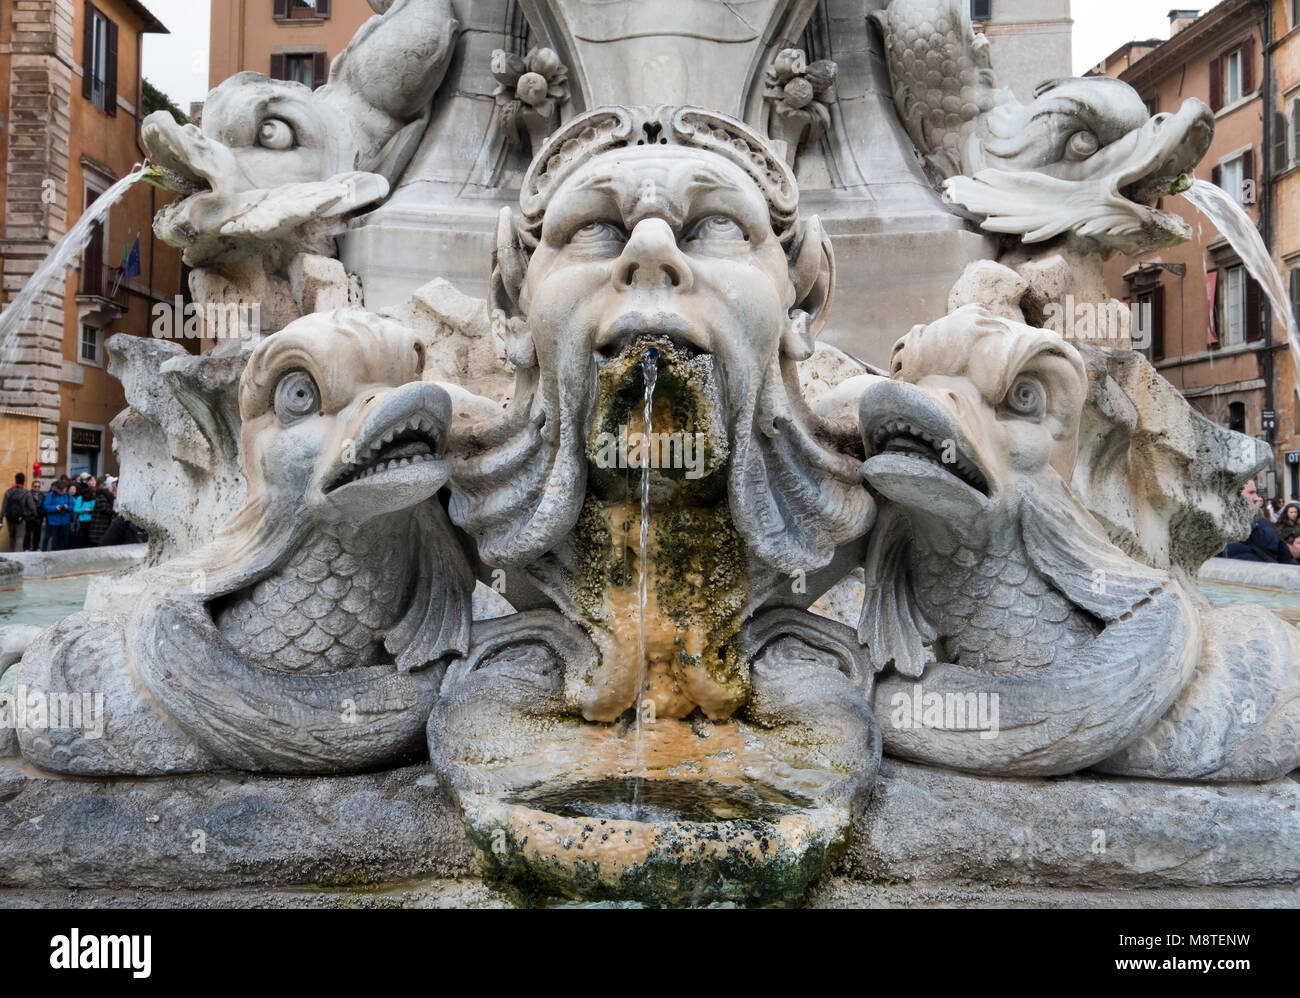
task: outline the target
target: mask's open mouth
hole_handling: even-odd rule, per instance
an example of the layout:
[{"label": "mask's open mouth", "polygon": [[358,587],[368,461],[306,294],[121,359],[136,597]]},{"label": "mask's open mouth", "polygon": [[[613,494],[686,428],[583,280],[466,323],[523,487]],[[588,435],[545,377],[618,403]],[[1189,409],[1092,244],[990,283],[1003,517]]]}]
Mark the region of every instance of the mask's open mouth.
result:
[{"label": "mask's open mouth", "polygon": [[596,339],[595,358],[598,366],[633,355],[639,357],[644,353],[647,343],[652,343],[666,354],[667,360],[683,363],[708,352],[702,338],[682,317],[671,314],[654,314],[630,313],[619,318]]}]

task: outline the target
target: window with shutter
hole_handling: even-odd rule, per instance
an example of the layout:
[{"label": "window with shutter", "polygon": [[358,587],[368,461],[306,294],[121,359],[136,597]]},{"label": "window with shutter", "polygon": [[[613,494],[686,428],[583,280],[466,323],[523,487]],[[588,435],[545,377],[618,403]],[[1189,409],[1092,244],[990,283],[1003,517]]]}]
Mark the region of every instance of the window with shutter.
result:
[{"label": "window with shutter", "polygon": [[1293,314],[1296,322],[1300,325],[1300,265],[1291,269],[1289,276],[1290,288],[1290,295]]},{"label": "window with shutter", "polygon": [[1241,195],[1238,201],[1243,205],[1257,203],[1257,175],[1255,159],[1255,152],[1252,148],[1245,151],[1241,158]]},{"label": "window with shutter", "polygon": [[1210,98],[1209,102],[1212,110],[1216,112],[1223,106],[1223,82],[1222,78],[1223,62],[1222,57],[1211,60],[1210,67]]},{"label": "window with shutter", "polygon": [[1222,163],[1214,168],[1214,183],[1221,188],[1239,204],[1243,203],[1245,173],[1245,156],[1239,156]]},{"label": "window with shutter", "polygon": [[118,39],[118,25],[111,20],[106,22],[107,26],[107,49],[106,76],[105,109],[110,116],[116,116],[117,112]]},{"label": "window with shutter", "polygon": [[1223,56],[1222,83],[1222,106],[1230,105],[1241,99],[1244,93],[1243,72],[1243,51],[1239,49]]},{"label": "window with shutter", "polygon": [[992,19],[992,0],[971,0],[970,8],[972,21],[987,21]]},{"label": "window with shutter", "polygon": [[1246,276],[1243,266],[1234,266],[1226,269],[1222,275],[1223,293],[1220,297],[1222,304],[1222,320],[1220,324],[1223,334],[1221,343],[1225,346],[1238,345],[1245,342],[1246,326],[1246,297],[1245,284]]},{"label": "window with shutter", "polygon": [[1247,274],[1245,280],[1245,307],[1246,311],[1245,322],[1247,343],[1264,339],[1264,330],[1262,318],[1263,306],[1262,290],[1259,284]]},{"label": "window with shutter", "polygon": [[84,6],[83,32],[82,87],[82,96],[112,117],[117,114],[117,68],[118,26],[87,0]]},{"label": "window with shutter", "polygon": [[1300,162],[1300,98],[1292,99],[1291,106],[1291,122],[1293,145],[1292,158],[1294,162]]},{"label": "window with shutter", "polygon": [[1256,44],[1253,34],[1247,40],[1241,50],[1241,95],[1246,96],[1255,90],[1254,71]]},{"label": "window with shutter", "polygon": [[[94,225],[81,257],[80,276],[80,294],[103,297],[106,293],[105,286],[105,238],[104,224],[101,222]],[[87,186],[84,192],[84,204],[87,209],[104,191]]]},{"label": "window with shutter", "polygon": [[324,13],[319,9],[322,5],[320,0],[288,0],[288,8],[286,16],[291,19],[300,18],[314,19],[328,16],[328,0],[324,3],[325,9]]},{"label": "window with shutter", "polygon": [[285,19],[289,17],[289,0],[273,0],[273,18],[278,19]]},{"label": "window with shutter", "polygon": [[1289,129],[1286,115],[1281,112],[1272,112],[1272,145],[1271,168],[1272,173],[1277,174],[1286,170],[1288,166]]},{"label": "window with shutter", "polygon": [[271,78],[296,82],[313,89],[323,83],[327,68],[323,65],[325,58],[324,53],[276,53],[271,56]]}]

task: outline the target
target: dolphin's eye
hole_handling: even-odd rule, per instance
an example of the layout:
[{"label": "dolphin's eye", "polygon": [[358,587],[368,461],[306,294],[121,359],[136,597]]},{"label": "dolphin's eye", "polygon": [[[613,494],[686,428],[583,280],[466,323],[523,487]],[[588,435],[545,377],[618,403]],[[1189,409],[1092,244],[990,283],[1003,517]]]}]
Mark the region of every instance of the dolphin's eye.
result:
[{"label": "dolphin's eye", "polygon": [[295,137],[293,129],[288,123],[281,119],[273,118],[267,118],[260,124],[258,132],[258,144],[263,147],[274,150],[286,150],[292,148],[295,143]]},{"label": "dolphin's eye", "polygon": [[1045,411],[1045,393],[1041,384],[1036,378],[1022,375],[1015,380],[1003,401],[1003,406],[1009,413],[1020,418],[1035,419],[1041,418]]},{"label": "dolphin's eye", "polygon": [[747,239],[743,230],[737,222],[725,215],[713,215],[704,218],[694,225],[687,234],[686,241],[722,240],[731,241],[743,241]]},{"label": "dolphin's eye", "polygon": [[282,422],[287,425],[300,420],[318,411],[320,404],[320,394],[314,379],[304,371],[293,371],[283,376],[277,385],[274,398],[275,412]]},{"label": "dolphin's eye", "polygon": [[1074,133],[1069,139],[1066,146],[1066,152],[1068,157],[1075,160],[1087,159],[1097,152],[1100,147],[1100,141],[1094,133],[1085,130]]}]

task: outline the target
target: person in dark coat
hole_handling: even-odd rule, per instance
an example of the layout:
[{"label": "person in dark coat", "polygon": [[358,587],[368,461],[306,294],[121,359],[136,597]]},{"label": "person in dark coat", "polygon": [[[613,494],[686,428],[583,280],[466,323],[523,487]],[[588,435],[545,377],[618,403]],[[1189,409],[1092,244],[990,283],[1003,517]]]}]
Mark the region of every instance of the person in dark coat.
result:
[{"label": "person in dark coat", "polygon": [[99,546],[114,516],[115,497],[109,486],[109,479],[102,483],[94,493],[94,505],[89,522],[83,526],[85,546]]},{"label": "person in dark coat", "polygon": [[1242,495],[1258,507],[1258,515],[1246,540],[1229,544],[1223,552],[1223,556],[1239,560],[1293,565],[1298,564],[1287,544],[1283,541],[1276,528],[1269,520],[1265,512],[1263,499],[1258,494],[1253,479],[1242,489]]},{"label": "person in dark coat", "polygon": [[2,505],[4,519],[9,532],[10,552],[21,552],[24,548],[27,525],[34,512],[31,494],[26,486],[26,477],[21,471],[15,474],[14,484],[4,494]]},{"label": "person in dark coat", "polygon": [[24,551],[35,552],[41,550],[42,530],[45,516],[44,505],[45,494],[41,487],[39,480],[33,480],[30,490],[34,503],[33,516],[28,520]]}]

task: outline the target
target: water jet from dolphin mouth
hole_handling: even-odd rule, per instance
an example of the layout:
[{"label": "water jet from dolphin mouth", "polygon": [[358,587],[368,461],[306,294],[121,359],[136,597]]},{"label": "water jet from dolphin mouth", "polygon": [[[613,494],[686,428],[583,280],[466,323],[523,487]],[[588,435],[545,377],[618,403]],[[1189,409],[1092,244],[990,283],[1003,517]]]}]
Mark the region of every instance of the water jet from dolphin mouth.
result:
[{"label": "water jet from dolphin mouth", "polygon": [[117,181],[89,206],[79,219],[58,242],[0,316],[0,367],[8,368],[14,361],[12,354],[16,347],[18,331],[25,326],[39,299],[49,288],[80,256],[88,244],[96,225],[102,223],[111,209],[147,171],[146,164],[138,164],[131,172]]},{"label": "water jet from dolphin mouth", "polygon": [[[1271,303],[1274,312],[1284,325],[1293,364],[1300,371],[1300,330],[1292,311],[1285,282],[1270,255],[1257,227],[1244,210],[1229,194],[1216,185],[1200,179],[1192,179],[1183,196],[1213,223],[1237,253],[1246,269],[1261,287]],[[1300,397],[1300,383],[1295,390]]]}]

